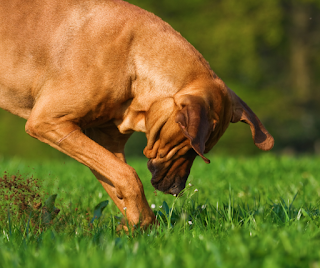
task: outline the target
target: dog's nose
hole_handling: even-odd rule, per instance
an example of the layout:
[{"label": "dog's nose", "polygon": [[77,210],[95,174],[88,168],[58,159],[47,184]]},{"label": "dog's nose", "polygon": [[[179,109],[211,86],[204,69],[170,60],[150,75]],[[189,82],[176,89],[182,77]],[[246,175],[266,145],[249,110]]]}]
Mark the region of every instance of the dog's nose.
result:
[{"label": "dog's nose", "polygon": [[179,184],[175,183],[166,191],[166,193],[174,195],[178,195],[185,187],[185,182],[183,182]]}]

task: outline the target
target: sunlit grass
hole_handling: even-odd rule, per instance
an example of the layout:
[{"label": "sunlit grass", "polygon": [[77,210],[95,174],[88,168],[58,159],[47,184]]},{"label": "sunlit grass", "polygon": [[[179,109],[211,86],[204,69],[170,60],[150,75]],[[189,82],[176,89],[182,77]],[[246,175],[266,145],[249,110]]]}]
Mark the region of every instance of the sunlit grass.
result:
[{"label": "sunlit grass", "polygon": [[148,201],[157,216],[159,224],[145,231],[138,229],[129,233],[117,233],[116,229],[121,216],[111,200],[108,205],[102,212],[102,216],[91,224],[95,206],[102,201],[110,199],[101,186],[87,168],[73,161],[64,162],[31,162],[14,159],[1,160],[1,173],[6,171],[12,175],[18,171],[25,176],[31,175],[42,180],[43,199],[53,194],[58,194],[55,206],[61,210],[51,224],[40,228],[28,224],[28,219],[18,219],[8,215],[5,222],[0,225],[0,267],[239,267],[320,267],[320,217],[319,213],[320,175],[319,158],[313,157],[292,158],[288,157],[278,157],[267,154],[252,158],[235,158],[211,157],[212,164],[207,165],[198,159],[194,165],[184,193],[176,198],[159,192],[155,194],[150,182],[151,177],[147,169],[145,160],[129,160],[130,165],[134,166],[143,182]]}]

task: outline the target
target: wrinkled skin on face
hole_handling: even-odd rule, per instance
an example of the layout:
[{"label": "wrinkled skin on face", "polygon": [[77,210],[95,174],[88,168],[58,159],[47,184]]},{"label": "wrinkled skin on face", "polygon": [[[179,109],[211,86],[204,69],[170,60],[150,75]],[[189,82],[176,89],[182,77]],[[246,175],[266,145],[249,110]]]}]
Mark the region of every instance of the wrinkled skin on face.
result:
[{"label": "wrinkled skin on face", "polygon": [[[186,182],[189,175],[192,164],[197,154],[192,148],[188,139],[183,134],[177,123],[175,131],[166,132],[166,128],[170,125],[166,124],[160,133],[159,146],[157,157],[148,161],[148,167],[152,175],[151,184],[158,190],[168,194],[176,195],[180,193],[185,187]],[[175,136],[175,139],[171,136]]]},{"label": "wrinkled skin on face", "polygon": [[[177,195],[184,189],[192,165],[194,160],[197,155],[197,151],[202,151],[205,150],[197,147],[197,140],[199,135],[202,140],[207,140],[211,131],[205,125],[209,122],[207,119],[207,115],[203,113],[202,105],[194,106],[194,104],[190,104],[181,110],[177,110],[172,113],[159,132],[158,138],[153,146],[153,150],[155,152],[148,162],[148,167],[152,175],[151,184],[158,190],[168,194]],[[198,123],[192,126],[191,121],[195,121]],[[148,154],[146,149],[144,154]],[[208,161],[204,156],[201,157]],[[201,114],[205,122],[201,118]],[[202,156],[201,152],[198,154]]]},{"label": "wrinkled skin on face", "polygon": [[152,175],[151,184],[158,190],[172,195],[179,194],[185,187],[186,181],[189,175],[192,164],[197,154],[195,152],[192,148],[189,141],[183,134],[178,124],[174,121],[174,117],[170,115],[170,117],[161,129],[158,138],[153,147],[155,154],[153,158],[149,159],[148,163],[148,167]]},{"label": "wrinkled skin on face", "polygon": [[[159,139],[158,143],[166,144],[166,147],[160,147],[156,158],[149,159],[148,164],[148,168],[152,175],[151,182],[155,189],[163,192],[167,194],[178,195],[185,187],[193,162],[198,154],[192,147],[190,140],[184,135],[180,127],[177,128],[175,135],[175,139],[170,135],[166,135],[165,127],[164,127]],[[209,146],[210,145],[216,142],[217,135],[212,135],[208,141]],[[172,142],[174,141],[178,142],[175,144]],[[177,122],[175,126],[179,126]],[[168,143],[164,141],[172,141]]]}]

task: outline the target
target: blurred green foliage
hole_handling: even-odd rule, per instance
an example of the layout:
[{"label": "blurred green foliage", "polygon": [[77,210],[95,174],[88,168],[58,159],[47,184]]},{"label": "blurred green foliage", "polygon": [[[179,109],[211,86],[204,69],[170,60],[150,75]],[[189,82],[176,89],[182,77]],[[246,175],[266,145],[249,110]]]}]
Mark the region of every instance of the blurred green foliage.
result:
[{"label": "blurred green foliage", "polygon": [[[275,139],[275,152],[320,153],[320,75],[320,34],[320,0],[271,0],[265,1],[245,0],[241,1],[230,0],[130,0],[128,2],[137,5],[154,13],[166,21],[200,51],[210,64],[212,69],[247,103],[258,116]],[[28,137],[24,132],[24,121],[1,110],[0,115],[0,154],[7,155],[18,155],[24,157],[63,157],[60,153]],[[212,151],[217,153],[252,154],[259,152],[252,142],[249,127],[244,124],[232,124],[218,144]],[[142,151],[146,141],[144,134],[139,133],[133,135],[129,142],[126,150],[128,155],[142,155]]]}]

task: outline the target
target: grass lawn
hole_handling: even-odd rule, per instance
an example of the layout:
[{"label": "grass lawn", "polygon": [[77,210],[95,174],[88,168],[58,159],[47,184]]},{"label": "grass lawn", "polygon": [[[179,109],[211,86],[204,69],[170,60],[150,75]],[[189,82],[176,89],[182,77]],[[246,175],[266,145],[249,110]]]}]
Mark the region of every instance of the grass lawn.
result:
[{"label": "grass lawn", "polygon": [[[65,161],[38,162],[15,159],[0,159],[0,178],[5,174],[15,175],[18,171],[24,178],[39,178],[39,192],[42,200],[46,200],[50,195],[57,194],[55,205],[60,211],[51,224],[47,226],[32,220],[32,213],[27,217],[8,214],[5,208],[6,201],[3,191],[0,197],[2,220],[0,224],[0,267],[47,267],[182,267],[306,267],[315,268],[320,267],[320,215],[319,211],[320,181],[320,158],[311,156],[299,157],[281,157],[266,153],[259,156],[247,158],[211,157],[211,164],[207,165],[200,159],[195,160],[185,193],[178,198],[160,193],[155,194],[150,182],[151,176],[147,168],[145,159],[129,159],[128,161],[137,171],[144,185],[147,198],[158,217],[160,225],[144,232],[137,230],[132,234],[120,233],[115,231],[121,215],[102,187],[86,167],[71,160]],[[101,217],[90,224],[96,205],[105,200],[110,200]]]}]

